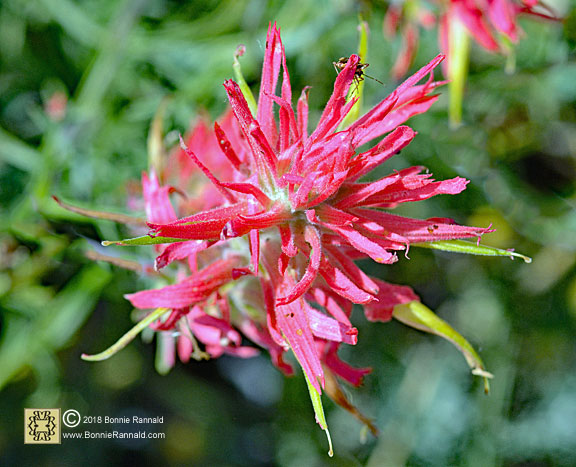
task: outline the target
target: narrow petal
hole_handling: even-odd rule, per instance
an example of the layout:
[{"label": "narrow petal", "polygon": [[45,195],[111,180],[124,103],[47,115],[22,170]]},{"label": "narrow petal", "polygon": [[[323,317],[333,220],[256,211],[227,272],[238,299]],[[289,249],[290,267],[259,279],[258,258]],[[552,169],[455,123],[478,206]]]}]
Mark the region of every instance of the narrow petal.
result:
[{"label": "narrow petal", "polygon": [[401,236],[411,243],[414,243],[475,237],[480,238],[483,234],[493,231],[489,228],[471,227],[425,220],[412,219],[383,212],[369,209],[359,209],[353,211],[358,217],[372,220],[381,227],[382,231],[393,232]]},{"label": "narrow petal", "polygon": [[321,116],[316,129],[310,136],[309,141],[314,142],[322,138],[331,132],[335,130],[346,115],[345,108],[349,111],[354,102],[351,99],[352,104],[347,106],[347,96],[350,86],[354,79],[359,59],[358,55],[351,55],[348,60],[345,67],[341,70],[336,79],[334,85],[333,92]]},{"label": "narrow petal", "polygon": [[361,385],[365,375],[371,373],[371,368],[354,368],[347,363],[341,360],[337,354],[339,344],[332,342],[326,344],[323,354],[323,360],[328,368],[334,372],[335,374],[349,383],[357,387]]},{"label": "narrow petal", "polygon": [[306,176],[300,185],[297,191],[291,196],[290,201],[291,205],[293,209],[298,209],[304,206],[308,205],[309,196],[314,186],[315,179],[320,175],[320,172],[309,172]]},{"label": "narrow petal", "polygon": [[262,191],[256,186],[250,183],[231,183],[223,182],[222,186],[236,192],[252,195],[262,206],[266,208],[272,203],[269,197]]},{"label": "narrow petal", "polygon": [[321,238],[317,229],[313,226],[307,225],[305,229],[305,240],[310,245],[311,251],[309,257],[309,262],[304,275],[302,277],[287,294],[281,297],[277,297],[276,305],[286,305],[301,297],[310,288],[318,273],[322,251]]},{"label": "narrow petal", "polygon": [[265,184],[271,185],[276,178],[277,162],[277,158],[258,121],[252,115],[245,99],[238,85],[233,80],[228,80],[223,83],[228,95],[231,106],[251,149],[254,159],[255,168]]},{"label": "narrow petal", "polygon": [[[274,293],[274,288],[272,285],[271,281],[265,279],[264,277],[260,276],[260,282],[264,297],[264,302],[266,310],[266,319],[268,331],[273,342],[285,350],[289,350],[289,346],[286,342],[279,327],[276,316]],[[267,271],[271,271],[271,268],[267,267]],[[267,259],[265,255],[263,259]]]},{"label": "narrow petal", "polygon": [[146,309],[159,307],[166,308],[181,308],[192,305],[206,299],[221,286],[232,280],[232,271],[242,263],[240,257],[232,257],[225,260],[218,260],[213,263],[194,275],[177,284],[171,285],[159,289],[147,290],[124,296],[137,308]]},{"label": "narrow petal", "polygon": [[435,181],[430,178],[431,174],[413,175],[404,177],[397,175],[374,182],[345,199],[337,205],[339,209],[361,206],[368,206],[392,208],[401,203],[410,202],[421,201],[440,194],[457,194],[463,191],[468,183],[466,179],[459,177],[452,179],[441,181]]},{"label": "narrow petal", "polygon": [[344,238],[355,248],[371,257],[375,262],[386,264],[391,264],[397,261],[397,258],[395,254],[389,252],[379,244],[371,240],[352,227],[342,226],[344,227],[336,226],[330,226],[331,230],[337,232],[340,236]]},{"label": "narrow petal", "polygon": [[438,99],[440,95],[431,95],[417,98],[398,108],[396,108],[391,112],[381,121],[379,125],[375,126],[372,132],[366,134],[366,141],[380,136],[392,130],[398,126],[403,124],[413,116],[427,112],[430,108]]},{"label": "narrow petal", "polygon": [[[399,99],[412,87],[429,73],[444,59],[444,55],[439,55],[406,80],[399,86],[385,99],[348,128],[353,136],[355,146],[359,146],[393,129],[398,125],[404,122],[409,115],[413,115],[419,111],[424,111],[425,105],[415,106],[410,112],[404,111],[403,118],[389,119],[383,118],[384,116],[389,115]],[[433,103],[430,101],[428,107]]]},{"label": "narrow petal", "polygon": [[[317,222],[324,227],[331,230],[339,235],[355,248],[369,256],[377,262],[390,264],[398,260],[396,256],[388,251],[377,243],[362,234],[352,226],[341,224],[340,225],[327,222],[325,222],[321,219],[317,219]],[[331,211],[339,211],[333,208],[330,208]],[[342,212],[343,217],[346,213]]]},{"label": "narrow petal", "polygon": [[225,225],[233,219],[247,211],[248,205],[243,203],[239,203],[234,205],[202,212],[191,216],[179,219],[169,224],[165,224],[147,223],[151,230],[151,235],[164,237],[194,239],[199,240],[218,240]]},{"label": "narrow petal", "polygon": [[190,315],[193,319],[191,320],[190,324],[195,336],[204,344],[221,344],[225,342],[227,346],[231,344],[236,346],[240,345],[242,339],[240,335],[229,323],[224,320],[207,314],[199,307],[195,307],[193,311]]},{"label": "narrow petal", "polygon": [[368,293],[375,295],[378,293],[378,285],[357,266],[352,259],[351,259],[337,247],[330,245],[326,245],[325,248],[331,262],[336,265],[341,269],[350,277],[352,281]]},{"label": "narrow petal", "polygon": [[222,152],[231,163],[238,172],[244,173],[246,169],[234,150],[231,143],[222,129],[216,121],[214,124],[214,131],[220,148]]},{"label": "narrow petal", "polygon": [[146,215],[149,222],[164,223],[168,223],[178,219],[169,198],[170,187],[161,187],[157,176],[155,172],[151,171],[149,176],[144,171],[142,174],[142,187],[146,210]]},{"label": "narrow petal", "polygon": [[309,87],[305,87],[302,91],[301,97],[299,99],[297,105],[297,119],[298,133],[301,139],[304,143],[308,138],[308,111],[309,113],[308,104],[308,99],[307,94]]},{"label": "narrow petal", "polygon": [[497,51],[499,47],[488,26],[484,20],[482,10],[471,6],[469,3],[464,4],[464,2],[452,2],[451,7],[452,21],[461,21],[478,43],[488,50]]},{"label": "narrow petal", "polygon": [[347,325],[327,316],[319,311],[309,306],[307,313],[309,322],[313,335],[319,338],[331,341],[342,342],[353,345],[357,344],[357,329]]},{"label": "narrow petal", "polygon": [[315,302],[331,314],[335,319],[344,324],[351,325],[349,318],[352,306],[350,302],[335,294],[329,289],[322,287],[315,287],[308,292],[311,295],[310,300]]},{"label": "narrow petal", "polygon": [[247,214],[241,214],[231,222],[230,234],[233,236],[240,236],[244,235],[253,229],[263,230],[267,228],[274,227],[292,220],[293,216],[286,208],[282,202],[277,202],[266,211],[251,215]]},{"label": "narrow petal", "polygon": [[[316,348],[311,328],[307,318],[306,307],[301,299],[287,305],[281,306],[277,306],[275,309],[276,320],[279,328],[292,349],[296,358],[306,374],[313,387],[321,394],[321,388],[324,384],[324,378],[319,356]],[[288,282],[285,286],[290,287],[293,285]],[[278,292],[285,293],[282,289]]]},{"label": "narrow petal", "polygon": [[267,329],[261,328],[253,322],[245,319],[241,324],[239,328],[246,337],[258,345],[268,350],[270,354],[271,359],[275,366],[279,368],[283,373],[289,376],[293,375],[294,369],[283,360],[283,355],[286,350],[274,342]]},{"label": "narrow petal", "polygon": [[160,270],[170,264],[171,262],[184,259],[191,255],[204,250],[213,244],[213,242],[203,241],[186,241],[184,242],[174,243],[167,246],[161,254],[156,258],[154,266],[156,270]]},{"label": "narrow petal", "polygon": [[282,245],[282,252],[289,257],[294,257],[299,252],[295,244],[294,235],[288,223],[283,225],[279,225],[278,228],[280,233]]},{"label": "narrow petal", "polygon": [[254,229],[250,231],[249,238],[251,257],[251,264],[254,275],[258,276],[259,266],[260,246],[260,242],[259,231]]},{"label": "narrow petal", "polygon": [[410,143],[416,134],[410,127],[404,126],[400,126],[384,138],[380,143],[370,150],[360,154],[353,159],[350,164],[347,177],[347,181],[353,181],[365,175],[400,151]]},{"label": "narrow petal", "polygon": [[237,202],[235,196],[226,189],[221,183],[210,171],[198,158],[193,151],[187,148],[181,136],[180,137],[180,144],[182,148],[186,153],[194,162],[212,183],[224,197],[226,199],[231,203]]},{"label": "narrow petal", "polygon": [[280,32],[275,23],[269,25],[266,42],[266,46],[262,71],[260,90],[258,102],[257,120],[261,124],[263,133],[273,145],[277,138],[275,121],[273,111],[273,101],[271,96],[275,95],[275,91],[284,53],[280,36]]},{"label": "narrow petal", "polygon": [[354,303],[363,304],[369,303],[375,299],[375,296],[364,291],[353,282],[339,269],[330,264],[326,258],[322,258],[319,272],[330,288],[338,294]]},{"label": "narrow petal", "polygon": [[384,190],[401,178],[400,174],[393,174],[372,182],[366,183],[357,183],[346,186],[342,193],[336,197],[334,205],[337,209],[348,209],[352,207],[364,204],[364,201],[379,192]]},{"label": "narrow petal", "polygon": [[279,115],[280,121],[280,152],[284,152],[295,140],[298,134],[297,124],[291,102],[279,97],[272,95],[271,99],[280,106],[280,111]]}]

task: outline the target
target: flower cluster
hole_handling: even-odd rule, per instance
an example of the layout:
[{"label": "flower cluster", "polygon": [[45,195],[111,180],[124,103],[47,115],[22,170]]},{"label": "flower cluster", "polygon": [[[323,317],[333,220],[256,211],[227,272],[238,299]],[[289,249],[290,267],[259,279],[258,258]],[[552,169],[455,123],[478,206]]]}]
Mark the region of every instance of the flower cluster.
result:
[{"label": "flower cluster", "polygon": [[451,0],[429,4],[421,0],[406,0],[401,3],[390,5],[384,21],[384,34],[393,39],[399,30],[402,37],[401,50],[391,71],[396,80],[403,77],[409,69],[418,46],[419,26],[430,28],[438,22],[440,51],[447,56],[443,66],[444,75],[449,79],[450,97],[449,115],[452,126],[458,127],[462,120],[462,103],[468,67],[468,61],[471,37],[485,49],[491,52],[502,52],[508,57],[506,67],[509,72],[516,67],[512,45],[518,41],[522,31],[518,23],[518,17],[523,14],[552,20],[556,19],[546,6],[538,0]]},{"label": "flower cluster", "polygon": [[[437,182],[421,167],[409,167],[368,183],[359,180],[409,144],[416,133],[402,123],[412,116],[427,111],[437,98],[432,72],[444,58],[441,54],[400,85],[391,94],[351,124],[342,124],[358,99],[346,97],[358,76],[359,56],[351,55],[334,82],[334,90],[314,130],[308,133],[307,89],[302,92],[294,109],[284,48],[276,24],[269,27],[257,106],[249,90],[231,79],[224,83],[231,107],[213,129],[201,118],[159,174],[152,169],[141,178],[149,232],[144,236],[112,243],[128,245],[156,244],[156,271],[172,271],[171,284],[125,296],[136,309],[147,310],[144,319],[111,349],[87,360],[105,359],[147,326],[159,331],[166,367],[174,364],[176,353],[182,361],[225,354],[249,358],[259,351],[246,341],[267,350],[274,364],[287,375],[295,372],[286,352],[292,353],[305,375],[320,426],[327,428],[318,399],[323,390],[374,428],[346,399],[337,382],[338,378],[358,387],[369,368],[355,368],[338,358],[340,344],[355,345],[359,336],[350,319],[353,304],[361,304],[369,321],[389,321],[393,316],[420,329],[434,328],[434,319],[415,319],[424,308],[411,287],[391,284],[365,274],[353,261],[366,257],[383,264],[392,264],[412,246],[429,245],[462,251],[476,244],[457,241],[463,238],[479,239],[489,229],[459,225],[447,218],[411,219],[388,212],[401,203],[421,201],[440,194],[459,194],[468,184],[462,177]],[[464,344],[459,347],[474,360],[473,351]],[[375,141],[368,150],[358,150]]]},{"label": "flower cluster", "polygon": [[445,67],[449,68],[449,63],[459,40],[457,31],[461,26],[483,48],[492,52],[507,52],[509,42],[516,43],[519,39],[521,31],[518,21],[519,16],[524,14],[551,20],[555,18],[546,5],[538,0],[452,0],[445,2],[437,2],[438,6],[419,0],[407,0],[402,3],[394,3],[389,6],[384,22],[384,33],[392,39],[400,29],[402,40],[402,47],[392,71],[393,77],[400,79],[406,74],[417,49],[419,32],[418,25],[429,29],[436,23],[438,17],[440,49],[447,57]]}]

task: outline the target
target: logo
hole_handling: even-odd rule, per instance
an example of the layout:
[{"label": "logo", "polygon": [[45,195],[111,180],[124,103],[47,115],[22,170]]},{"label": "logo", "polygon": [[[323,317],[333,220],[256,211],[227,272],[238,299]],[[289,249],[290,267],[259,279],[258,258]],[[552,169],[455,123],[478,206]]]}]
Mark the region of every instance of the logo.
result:
[{"label": "logo", "polygon": [[24,408],[24,444],[61,444],[60,429],[60,408],[44,409],[30,409]]}]

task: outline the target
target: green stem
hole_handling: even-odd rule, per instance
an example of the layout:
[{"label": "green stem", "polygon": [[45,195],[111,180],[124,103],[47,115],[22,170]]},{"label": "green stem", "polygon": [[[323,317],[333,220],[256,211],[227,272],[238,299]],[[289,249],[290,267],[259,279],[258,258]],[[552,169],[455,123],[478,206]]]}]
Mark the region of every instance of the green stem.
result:
[{"label": "green stem", "polygon": [[470,44],[470,37],[464,25],[459,20],[453,20],[450,25],[449,61],[450,59],[448,75],[450,81],[449,86],[450,94],[449,113],[450,123],[452,128],[458,128],[462,122],[462,108],[464,92],[468,68]]}]

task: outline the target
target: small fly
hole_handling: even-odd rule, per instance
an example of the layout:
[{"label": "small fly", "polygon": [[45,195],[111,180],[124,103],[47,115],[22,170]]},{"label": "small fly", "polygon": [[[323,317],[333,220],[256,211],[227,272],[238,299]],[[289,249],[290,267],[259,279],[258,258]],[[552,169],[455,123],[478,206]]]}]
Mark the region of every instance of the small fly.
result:
[{"label": "small fly", "polygon": [[[358,62],[355,70],[354,77],[354,81],[356,86],[367,77],[381,84],[385,84],[373,77],[366,74],[364,71],[369,65],[368,63],[364,63]],[[338,73],[339,72],[342,71],[348,63],[349,57],[341,57],[337,61],[333,62],[334,67]]]}]

